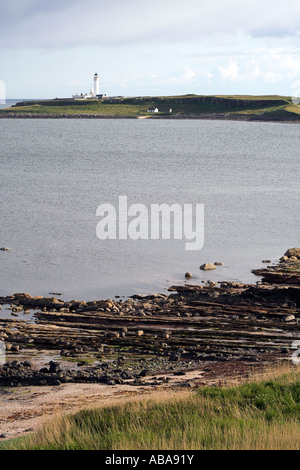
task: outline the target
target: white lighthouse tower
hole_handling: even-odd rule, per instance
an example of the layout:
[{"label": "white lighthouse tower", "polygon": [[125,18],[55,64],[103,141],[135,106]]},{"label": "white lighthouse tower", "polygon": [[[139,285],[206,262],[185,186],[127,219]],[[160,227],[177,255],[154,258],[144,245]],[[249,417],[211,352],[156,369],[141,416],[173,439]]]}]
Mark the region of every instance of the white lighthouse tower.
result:
[{"label": "white lighthouse tower", "polygon": [[95,73],[94,78],[94,96],[97,97],[95,96],[99,95],[99,80],[98,73]]}]

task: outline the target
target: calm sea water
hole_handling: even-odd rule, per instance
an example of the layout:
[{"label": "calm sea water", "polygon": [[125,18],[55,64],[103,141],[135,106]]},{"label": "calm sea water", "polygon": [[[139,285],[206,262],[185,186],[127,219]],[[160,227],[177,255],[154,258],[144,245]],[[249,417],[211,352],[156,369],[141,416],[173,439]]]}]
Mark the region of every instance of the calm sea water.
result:
[{"label": "calm sea water", "polygon": [[1,102],[0,100],[0,109],[4,108],[8,108],[23,100],[19,99],[21,100],[12,99],[9,99],[5,100],[5,102]]},{"label": "calm sea water", "polygon": [[[190,271],[197,277],[196,282],[207,279],[253,281],[257,280],[250,269],[260,267],[263,258],[276,260],[290,247],[299,245],[299,157],[300,139],[299,126],[286,124],[209,121],[98,120],[0,120],[1,143],[0,166],[0,198],[1,202],[0,245],[11,248],[11,252],[0,252],[0,296],[25,291],[35,295],[44,295],[56,291],[63,292],[64,298],[91,299],[162,291],[173,283],[183,282],[185,272]],[[96,236],[96,210],[99,204],[110,203],[117,205],[119,195],[127,195],[129,204],[140,203],[147,205],[154,203],[205,204],[205,246],[200,252],[186,252],[184,241],[99,241]],[[222,261],[226,265],[213,272],[205,273],[199,270],[201,263]]]}]

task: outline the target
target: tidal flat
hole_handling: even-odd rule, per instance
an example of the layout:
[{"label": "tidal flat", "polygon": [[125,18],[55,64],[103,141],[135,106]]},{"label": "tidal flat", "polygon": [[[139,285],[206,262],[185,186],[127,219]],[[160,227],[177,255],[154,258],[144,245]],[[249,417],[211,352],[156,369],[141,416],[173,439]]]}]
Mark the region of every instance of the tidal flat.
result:
[{"label": "tidal flat", "polygon": [[[186,284],[169,287],[169,294],[135,295],[127,299],[66,302],[55,297],[34,297],[26,292],[0,298],[0,304],[6,305],[5,315],[0,315],[0,339],[5,346],[5,363],[0,366],[0,398],[3,415],[0,422],[3,438],[26,434],[39,423],[41,414],[47,416],[69,410],[80,409],[120,397],[134,397],[158,391],[194,390],[202,386],[215,386],[247,380],[252,374],[273,366],[291,361],[295,354],[295,345],[299,332],[300,310],[300,248],[288,250],[277,265],[268,266],[256,273],[263,278],[254,285],[236,282],[208,283],[200,285]],[[29,316],[24,320],[24,311]]]}]

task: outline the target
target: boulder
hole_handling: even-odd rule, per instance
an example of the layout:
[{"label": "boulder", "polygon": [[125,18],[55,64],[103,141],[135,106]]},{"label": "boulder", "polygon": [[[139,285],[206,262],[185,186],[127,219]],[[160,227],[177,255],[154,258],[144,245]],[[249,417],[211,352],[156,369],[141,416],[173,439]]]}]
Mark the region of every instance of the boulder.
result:
[{"label": "boulder", "polygon": [[106,300],[104,300],[99,302],[98,305],[99,306],[102,308],[106,309],[110,309],[114,307],[115,305],[114,301],[110,299]]},{"label": "boulder", "polygon": [[61,372],[60,364],[52,361],[50,361],[49,363],[50,369],[49,367],[50,373],[56,373]]},{"label": "boulder", "polygon": [[212,270],[216,270],[216,266],[214,264],[210,263],[206,263],[201,266],[200,267],[201,270],[206,271]]},{"label": "boulder", "polygon": [[19,302],[23,304],[24,303],[33,299],[34,299],[34,297],[27,293],[16,293],[13,295],[13,299],[18,301]]},{"label": "boulder", "polygon": [[296,320],[295,316],[293,315],[288,315],[286,316],[282,319],[286,322],[291,322]]},{"label": "boulder", "polygon": [[297,256],[295,257],[300,258],[300,248],[290,248],[292,249],[288,249],[284,256],[287,256],[289,258],[293,256]]},{"label": "boulder", "polygon": [[189,272],[188,271],[185,275],[185,278],[188,279],[192,278],[192,274]]}]

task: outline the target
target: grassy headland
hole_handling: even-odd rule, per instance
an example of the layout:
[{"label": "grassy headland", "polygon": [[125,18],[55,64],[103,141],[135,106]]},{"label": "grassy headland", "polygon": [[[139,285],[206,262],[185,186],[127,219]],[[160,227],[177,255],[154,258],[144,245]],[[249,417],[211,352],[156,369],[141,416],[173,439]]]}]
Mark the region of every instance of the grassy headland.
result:
[{"label": "grassy headland", "polygon": [[112,407],[82,411],[76,414],[55,419],[51,421],[38,432],[30,436],[0,444],[0,450],[16,449],[79,450],[194,450],[279,449],[300,449],[300,373],[298,368],[277,371],[260,379],[250,379],[249,382],[238,386],[225,388],[211,387],[200,388],[195,392],[170,392],[172,398],[164,399],[136,401]]},{"label": "grassy headland", "polygon": [[[126,117],[177,118],[199,118],[204,117],[220,119],[227,118],[246,120],[295,120],[300,120],[300,107],[293,104],[291,98],[282,96],[210,96],[186,95],[185,96],[118,98],[111,98],[100,100],[80,100],[64,99],[29,101],[21,102],[10,108],[0,109],[0,117],[56,117]],[[160,112],[155,114],[148,113],[148,109],[156,106]]]}]

